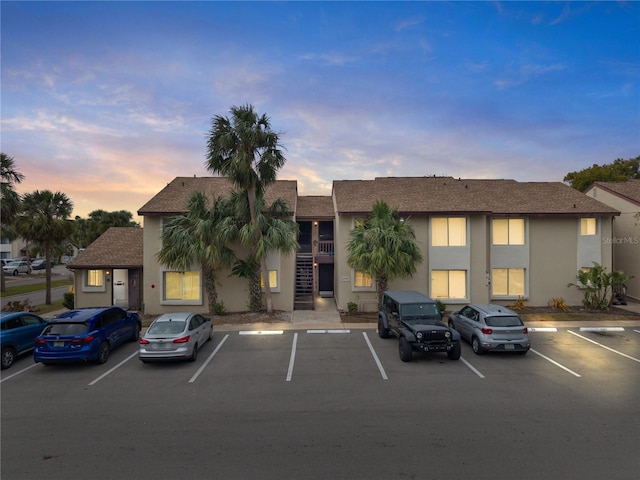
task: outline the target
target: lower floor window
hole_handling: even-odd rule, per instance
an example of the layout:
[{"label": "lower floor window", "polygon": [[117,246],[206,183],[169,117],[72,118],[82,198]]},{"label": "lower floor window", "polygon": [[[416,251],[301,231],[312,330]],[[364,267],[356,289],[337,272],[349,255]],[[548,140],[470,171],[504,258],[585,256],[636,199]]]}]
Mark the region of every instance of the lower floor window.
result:
[{"label": "lower floor window", "polygon": [[164,274],[164,300],[199,300],[200,296],[201,288],[200,273],[192,271],[186,272],[180,272],[166,271]]},{"label": "lower floor window", "polygon": [[525,296],[525,268],[499,268],[497,269],[492,269],[492,294],[495,296]]},{"label": "lower floor window", "polygon": [[466,290],[466,270],[433,270],[431,274],[431,294],[432,298],[462,299],[467,297]]},{"label": "lower floor window", "polygon": [[[271,289],[278,289],[278,271],[276,270],[269,270],[268,273],[269,281],[269,285]],[[262,274],[261,275],[261,287],[264,288],[265,286],[264,278]]]},{"label": "lower floor window", "polygon": [[362,272],[356,271],[355,273],[355,277],[354,286],[360,288],[365,287],[363,288],[368,288],[372,287],[372,278],[371,276],[367,274]]},{"label": "lower floor window", "polygon": [[86,282],[86,286],[91,287],[104,287],[104,270],[97,269],[95,270],[87,270]]}]

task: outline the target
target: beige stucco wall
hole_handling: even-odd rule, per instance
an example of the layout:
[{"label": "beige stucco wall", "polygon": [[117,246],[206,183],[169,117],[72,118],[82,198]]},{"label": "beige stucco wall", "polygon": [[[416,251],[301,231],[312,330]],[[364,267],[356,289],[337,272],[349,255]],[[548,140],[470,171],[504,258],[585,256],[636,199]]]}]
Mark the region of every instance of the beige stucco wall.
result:
[{"label": "beige stucco wall", "polygon": [[112,285],[110,276],[105,282],[105,290],[101,292],[95,291],[83,291],[84,278],[86,274],[86,270],[74,270],[74,304],[76,308],[80,308],[102,306],[110,306],[112,303]]},{"label": "beige stucco wall", "polygon": [[[157,254],[161,247],[161,217],[145,217],[144,238],[144,268],[143,293],[145,302],[144,307],[144,314],[157,315],[162,313],[188,310],[201,313],[208,313],[208,300],[203,287],[202,300],[198,305],[167,305],[162,303],[162,275],[163,269],[157,260]],[[272,301],[274,310],[292,311],[295,283],[295,255],[282,256],[276,255],[268,259],[268,268],[275,268],[279,263],[280,291],[272,291]],[[227,312],[240,312],[247,311],[248,295],[248,283],[246,279],[231,275],[231,269],[218,271],[217,281],[218,302],[223,302]],[[241,257],[244,252],[240,248],[235,252]],[[193,270],[199,270],[198,266],[194,265]]]},{"label": "beige stucco wall", "polygon": [[601,202],[620,211],[620,216],[614,217],[612,234],[608,237],[603,237],[603,241],[611,245],[613,252],[613,269],[622,271],[635,277],[627,282],[627,296],[640,302],[640,220],[634,217],[640,210],[640,206],[597,187],[593,187],[586,194]]}]

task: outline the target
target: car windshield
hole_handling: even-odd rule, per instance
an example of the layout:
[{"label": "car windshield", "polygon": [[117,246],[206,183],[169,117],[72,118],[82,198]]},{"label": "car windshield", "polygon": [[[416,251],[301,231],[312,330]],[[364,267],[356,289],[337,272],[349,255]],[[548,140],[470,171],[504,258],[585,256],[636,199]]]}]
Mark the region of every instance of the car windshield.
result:
[{"label": "car windshield", "polygon": [[154,322],[148,329],[147,333],[154,334],[177,334],[183,332],[185,327],[185,321],[179,321],[167,320],[169,321]]},{"label": "car windshield", "polygon": [[496,327],[506,327],[521,326],[524,324],[518,316],[490,316],[485,319],[487,326]]},{"label": "car windshield", "polygon": [[46,327],[42,334],[44,335],[48,335],[69,336],[82,334],[87,332],[88,328],[88,324],[84,322],[75,322],[71,323],[53,323]]},{"label": "car windshield", "polygon": [[406,304],[402,306],[402,319],[406,321],[417,320],[429,320],[435,322],[441,319],[439,311],[436,304]]}]

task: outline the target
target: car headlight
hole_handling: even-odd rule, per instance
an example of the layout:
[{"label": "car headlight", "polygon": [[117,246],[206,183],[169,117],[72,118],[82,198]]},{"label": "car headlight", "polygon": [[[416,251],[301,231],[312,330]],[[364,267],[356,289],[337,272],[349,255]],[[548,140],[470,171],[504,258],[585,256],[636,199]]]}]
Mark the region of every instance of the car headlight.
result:
[{"label": "car headlight", "polygon": [[446,333],[445,331],[445,336],[448,340],[451,336],[451,333],[448,331]]},{"label": "car headlight", "polygon": [[421,339],[423,338],[423,334],[422,332],[418,332],[416,335],[417,339]]}]

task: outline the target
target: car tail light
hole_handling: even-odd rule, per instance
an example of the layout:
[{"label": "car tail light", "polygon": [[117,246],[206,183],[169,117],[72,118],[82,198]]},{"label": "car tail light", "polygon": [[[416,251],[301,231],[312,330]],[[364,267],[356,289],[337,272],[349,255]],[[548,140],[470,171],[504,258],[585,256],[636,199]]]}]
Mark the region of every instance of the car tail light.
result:
[{"label": "car tail light", "polygon": [[41,338],[36,338],[35,343],[39,345],[43,345],[46,344],[46,340]]},{"label": "car tail light", "polygon": [[526,327],[523,328],[523,333],[526,334],[528,333],[528,328]]},{"label": "car tail light", "polygon": [[487,327],[483,327],[481,330],[483,334],[487,335],[492,334],[492,329]]},{"label": "car tail light", "polygon": [[138,342],[140,343],[138,344],[144,344],[142,345],[150,344],[150,342],[144,338],[142,337],[140,337]]},{"label": "car tail light", "polygon": [[94,340],[94,336],[90,335],[85,337],[79,338],[75,338],[71,340],[71,343],[74,344],[79,344],[77,343],[86,344],[90,343]]},{"label": "car tail light", "polygon": [[186,343],[189,341],[190,337],[190,335],[189,335],[173,340],[173,342],[171,343],[177,344],[182,343]]}]

